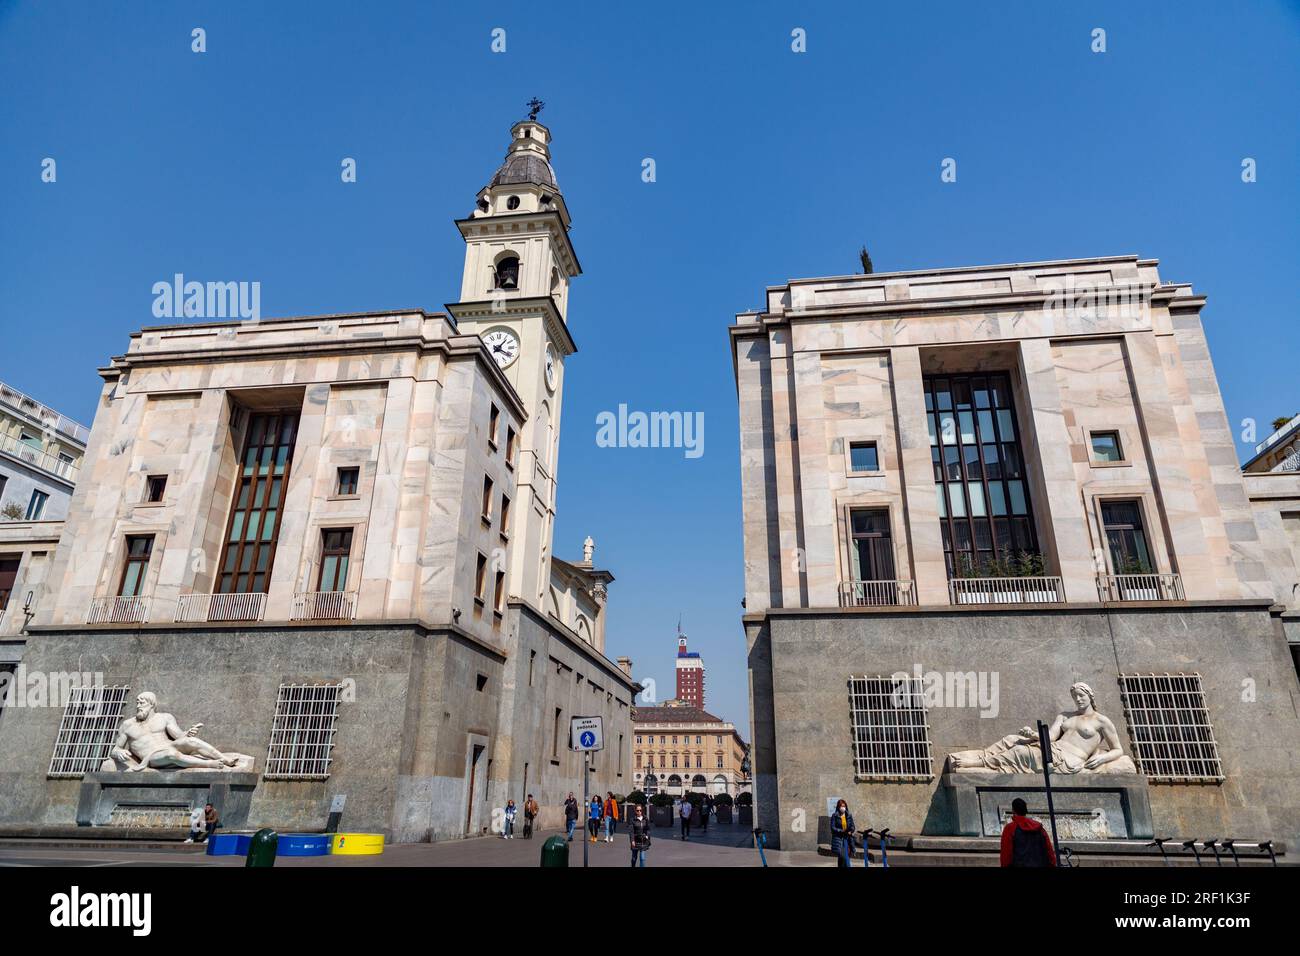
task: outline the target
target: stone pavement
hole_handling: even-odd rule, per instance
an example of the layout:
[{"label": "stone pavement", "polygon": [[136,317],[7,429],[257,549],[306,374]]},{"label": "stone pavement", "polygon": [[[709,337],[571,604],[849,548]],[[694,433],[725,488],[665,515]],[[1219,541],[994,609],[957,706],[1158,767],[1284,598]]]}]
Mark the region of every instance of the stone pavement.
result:
[{"label": "stone pavement", "polygon": [[[276,865],[282,867],[374,867],[538,867],[543,841],[562,830],[540,831],[533,840],[486,837],[431,844],[401,844],[388,846],[380,857],[279,857]],[[164,866],[244,866],[243,857],[208,857],[199,846],[137,847],[82,847],[70,842],[57,845],[5,841],[0,847],[0,867],[31,866],[151,867]],[[652,845],[647,855],[647,867],[759,867],[759,854],[752,846],[752,833],[746,826],[713,824],[706,835],[696,831],[689,841],[681,841],[676,830],[657,828],[652,832]],[[630,849],[626,831],[616,834],[613,842],[588,844],[590,866],[629,867]],[[768,850],[768,866],[834,866],[834,861],[811,852],[787,853]],[[577,832],[569,845],[569,866],[582,867],[583,845]]]}]

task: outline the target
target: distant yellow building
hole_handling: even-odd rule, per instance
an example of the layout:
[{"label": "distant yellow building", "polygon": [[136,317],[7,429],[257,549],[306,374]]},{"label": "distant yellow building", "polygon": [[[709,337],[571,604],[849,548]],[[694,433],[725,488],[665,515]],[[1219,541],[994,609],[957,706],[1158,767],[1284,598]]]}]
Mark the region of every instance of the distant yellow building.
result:
[{"label": "distant yellow building", "polygon": [[678,796],[688,791],[735,795],[749,790],[751,782],[742,769],[747,747],[733,724],[689,704],[672,701],[660,706],[633,708],[633,783],[648,795],[662,792]]}]

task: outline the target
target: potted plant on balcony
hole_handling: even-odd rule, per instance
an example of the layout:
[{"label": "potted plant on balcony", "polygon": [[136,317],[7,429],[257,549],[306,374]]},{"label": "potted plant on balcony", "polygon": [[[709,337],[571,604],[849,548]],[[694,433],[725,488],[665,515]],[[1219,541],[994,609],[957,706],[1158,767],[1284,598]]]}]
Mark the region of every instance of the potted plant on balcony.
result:
[{"label": "potted plant on balcony", "polygon": [[715,817],[718,823],[723,823],[730,824],[732,821],[732,812],[733,798],[728,794],[722,793],[714,796],[714,803]]},{"label": "potted plant on balcony", "polygon": [[673,798],[668,794],[660,792],[650,797],[650,821],[652,826],[672,828],[673,824]]},{"label": "potted plant on balcony", "polygon": [[741,793],[735,798],[735,802],[738,818],[737,822],[742,825],[753,825],[753,796],[751,792],[746,791]]},{"label": "potted plant on balcony", "polygon": [[1119,599],[1127,601],[1149,600],[1154,601],[1161,600],[1160,580],[1148,563],[1140,558],[1129,555],[1120,564],[1116,574],[1121,576],[1118,583]]},{"label": "potted plant on balcony", "polygon": [[[964,582],[953,589],[956,604],[1022,603],[1049,603],[1059,600],[1055,590],[1048,588],[1043,580],[1045,576],[1045,562],[1041,554],[1036,552],[1020,551],[998,558],[976,561],[968,554],[960,554],[955,566],[955,579]],[[987,585],[973,583],[975,579],[989,579]],[[1017,579],[1031,579],[1022,582]]]}]

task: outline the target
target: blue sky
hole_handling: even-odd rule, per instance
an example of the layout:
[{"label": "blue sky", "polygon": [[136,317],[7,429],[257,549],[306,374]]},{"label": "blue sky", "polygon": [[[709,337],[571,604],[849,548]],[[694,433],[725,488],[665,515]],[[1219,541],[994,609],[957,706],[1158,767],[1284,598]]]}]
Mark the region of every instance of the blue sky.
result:
[{"label": "blue sky", "polygon": [[[569,323],[581,351],[567,363],[556,552],[575,558],[587,533],[617,580],[611,590],[609,656],[629,655],[670,694],[677,615],[707,663],[709,709],[747,727],[736,407],[726,330],[736,312],[760,306],[764,287],[793,277],[853,273],[865,241],[878,271],[1129,253],[1160,259],[1164,278],[1190,282],[1210,299],[1203,316],[1231,421],[1300,412],[1296,370],[1300,172],[1300,10],[1286,3],[954,4],[783,3],[607,5],[193,2],[118,4],[0,1],[0,378],[89,423],[99,388],[94,369],[125,349],[129,331],[153,322],[151,285],[180,271],[195,279],[261,281],[264,316],[419,307],[437,310],[458,295],[463,245],[452,220],[468,213],[532,95],[546,100],[556,171],[574,219],[573,239],[586,272],[573,289]],[[625,402],[632,409],[704,412],[706,453],[596,447],[596,414]],[[358,160],[358,183],[340,183],[342,157]],[[957,159],[957,183],[939,181],[943,158]],[[190,52],[192,28],[207,30],[207,53]],[[57,183],[40,182],[43,158],[57,159]],[[1241,182],[1242,158],[1257,160],[1258,182]],[[806,30],[807,53],[791,52],[791,30]],[[506,53],[491,52],[491,30],[506,29]],[[641,181],[643,158],[656,160],[657,182]],[[1106,29],[1106,53],[1090,51],[1096,27]]]}]

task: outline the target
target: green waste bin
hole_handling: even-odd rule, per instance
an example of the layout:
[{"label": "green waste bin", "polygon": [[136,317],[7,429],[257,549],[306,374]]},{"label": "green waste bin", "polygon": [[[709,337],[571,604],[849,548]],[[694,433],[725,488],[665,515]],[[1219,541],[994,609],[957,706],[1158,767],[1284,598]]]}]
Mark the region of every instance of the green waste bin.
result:
[{"label": "green waste bin", "polygon": [[264,828],[257,831],[251,839],[246,862],[246,867],[274,867],[278,843],[278,833],[272,829]]},{"label": "green waste bin", "polygon": [[547,839],[541,848],[540,867],[567,867],[569,853],[567,840],[563,836],[556,835]]}]

